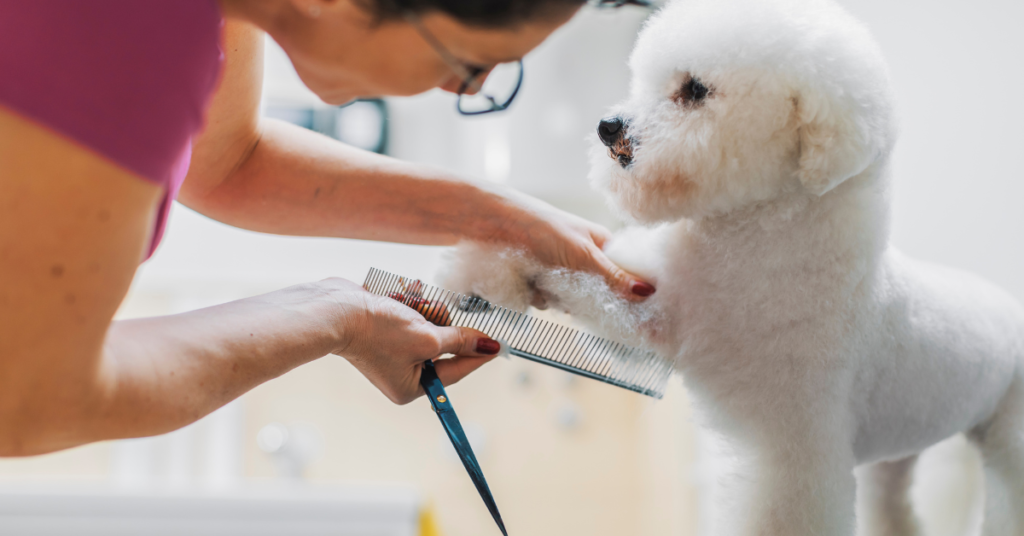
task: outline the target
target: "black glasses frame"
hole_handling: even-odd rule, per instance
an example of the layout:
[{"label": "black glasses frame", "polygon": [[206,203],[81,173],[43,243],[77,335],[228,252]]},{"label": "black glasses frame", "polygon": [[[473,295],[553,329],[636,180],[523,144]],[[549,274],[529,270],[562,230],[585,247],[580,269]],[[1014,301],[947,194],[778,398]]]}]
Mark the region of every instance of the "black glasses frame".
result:
[{"label": "black glasses frame", "polygon": [[593,7],[604,8],[616,8],[628,5],[642,7],[652,7],[650,1],[646,0],[591,0],[587,3]]},{"label": "black glasses frame", "polygon": [[[495,98],[482,92],[482,90],[476,91],[489,101],[491,105],[489,109],[470,111],[463,109],[463,98],[465,95],[465,91],[471,87],[468,81],[464,80],[458,91],[459,95],[456,108],[460,114],[469,116],[474,115],[480,115],[493,112],[503,111],[507,109],[518,93],[522,85],[524,73],[522,59],[516,62],[518,70],[517,82],[512,92],[506,100],[500,103],[495,100]],[[471,68],[472,80],[475,80],[484,70],[477,68]]]},{"label": "black glasses frame", "polygon": [[[479,115],[506,110],[510,105],[518,93],[522,85],[524,70],[522,60],[517,60],[518,72],[516,85],[509,97],[502,102],[498,102],[495,98],[482,92],[482,83],[479,80],[480,75],[491,70],[473,66],[457,58],[427,29],[418,15],[413,12],[406,12],[403,17],[418,30],[420,34],[454,73],[461,78],[462,82],[458,91],[458,98],[456,109],[460,114],[470,116]],[[469,89],[473,90],[474,94],[479,94],[490,102],[491,108],[475,111],[466,111],[463,106],[463,98]]]}]

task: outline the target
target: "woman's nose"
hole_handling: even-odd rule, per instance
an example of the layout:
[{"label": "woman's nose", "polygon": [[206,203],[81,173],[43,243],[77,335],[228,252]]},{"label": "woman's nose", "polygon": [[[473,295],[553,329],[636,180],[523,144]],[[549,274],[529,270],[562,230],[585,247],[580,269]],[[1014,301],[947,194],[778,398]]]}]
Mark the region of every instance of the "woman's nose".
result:
[{"label": "woman's nose", "polygon": [[[473,95],[477,93],[462,77],[453,74],[441,85],[437,87],[450,93],[459,94]],[[486,71],[475,75],[474,79],[479,87],[482,87],[491,71]]]},{"label": "woman's nose", "polygon": [[616,143],[622,138],[624,122],[618,117],[604,118],[600,122],[597,130],[600,138],[603,144],[610,147]]},{"label": "woman's nose", "polygon": [[449,76],[441,85],[437,86],[444,91],[449,92],[454,94],[458,94],[461,87],[462,87],[463,83],[462,79],[456,75]]}]

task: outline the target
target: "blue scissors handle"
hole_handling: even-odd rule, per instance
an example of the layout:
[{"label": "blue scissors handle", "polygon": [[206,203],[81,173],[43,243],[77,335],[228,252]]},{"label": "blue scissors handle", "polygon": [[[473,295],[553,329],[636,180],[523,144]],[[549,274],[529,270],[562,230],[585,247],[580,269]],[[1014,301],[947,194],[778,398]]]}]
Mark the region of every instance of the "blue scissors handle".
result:
[{"label": "blue scissors handle", "polygon": [[441,382],[437,375],[433,361],[426,361],[423,366],[420,381],[433,408],[437,414],[443,426],[457,453],[477,490],[503,535],[508,536],[496,504],[487,484],[485,478],[462,427]]}]

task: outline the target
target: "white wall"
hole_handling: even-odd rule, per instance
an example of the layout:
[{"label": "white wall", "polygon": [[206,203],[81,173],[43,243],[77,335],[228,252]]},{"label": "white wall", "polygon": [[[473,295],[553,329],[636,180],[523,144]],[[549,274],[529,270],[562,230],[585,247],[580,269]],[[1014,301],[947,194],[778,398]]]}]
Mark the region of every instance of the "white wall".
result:
[{"label": "white wall", "polygon": [[893,213],[893,242],[910,255],[975,271],[1013,292],[1018,299],[1024,300],[1024,127],[1024,31],[1024,3],[1017,0],[842,0],[843,4],[867,24],[877,37],[889,61],[901,112],[902,132],[895,159],[896,186]]}]

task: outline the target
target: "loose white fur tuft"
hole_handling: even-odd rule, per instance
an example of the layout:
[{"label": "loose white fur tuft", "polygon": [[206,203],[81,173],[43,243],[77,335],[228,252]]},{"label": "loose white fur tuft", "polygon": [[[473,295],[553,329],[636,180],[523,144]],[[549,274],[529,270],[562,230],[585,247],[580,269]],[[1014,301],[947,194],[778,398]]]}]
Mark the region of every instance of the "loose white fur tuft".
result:
[{"label": "loose white fur tuft", "polygon": [[[893,102],[884,59],[867,30],[831,0],[678,0],[667,5],[643,27],[631,60],[633,75],[630,97],[611,111],[625,125],[621,139],[593,144],[591,181],[626,218],[656,227],[631,227],[605,248],[615,262],[655,283],[658,292],[638,306],[619,299],[596,277],[547,268],[519,253],[461,244],[443,284],[521,310],[536,296],[587,321],[601,334],[654,348],[681,372],[703,424],[736,453],[740,477],[723,482],[730,509],[707,524],[717,534],[784,536],[853,535],[858,520],[864,534],[914,534],[918,531],[906,494],[914,459],[924,448],[962,432],[979,447],[986,464],[985,536],[1024,534],[1024,309],[1006,293],[975,276],[909,259],[889,245],[889,164],[896,136]],[[861,466],[860,510],[855,517],[856,467]]]},{"label": "loose white fur tuft", "polygon": [[464,242],[456,249],[439,280],[441,287],[467,295],[481,296],[496,304],[518,311],[525,311],[532,299],[539,297],[543,304],[569,313],[606,337],[636,346],[648,344],[642,327],[649,325],[654,311],[622,299],[613,293],[603,279],[592,274],[544,267],[518,250],[489,247],[476,243]]}]

